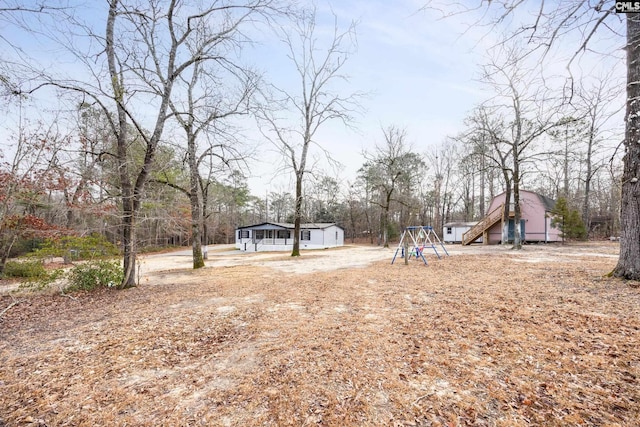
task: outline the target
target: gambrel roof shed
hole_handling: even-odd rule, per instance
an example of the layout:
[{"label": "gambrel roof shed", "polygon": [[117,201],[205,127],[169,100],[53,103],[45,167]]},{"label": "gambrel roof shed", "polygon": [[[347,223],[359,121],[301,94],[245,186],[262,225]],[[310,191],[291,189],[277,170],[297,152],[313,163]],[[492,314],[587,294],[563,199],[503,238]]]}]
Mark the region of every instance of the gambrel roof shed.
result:
[{"label": "gambrel roof shed", "polygon": [[[555,205],[555,201],[549,197],[530,191],[520,189],[521,220],[519,226],[523,241],[532,242],[554,242],[561,241],[561,234],[559,229],[553,225],[551,212]],[[469,244],[481,237],[483,238],[483,243],[500,243],[505,231],[510,242],[513,238],[515,226],[514,222],[513,193],[510,200],[506,202],[506,191],[493,198],[489,207],[487,216],[479,221],[477,225],[464,234],[462,240],[462,244]],[[509,217],[507,221],[502,221],[503,206],[509,202]]]}]

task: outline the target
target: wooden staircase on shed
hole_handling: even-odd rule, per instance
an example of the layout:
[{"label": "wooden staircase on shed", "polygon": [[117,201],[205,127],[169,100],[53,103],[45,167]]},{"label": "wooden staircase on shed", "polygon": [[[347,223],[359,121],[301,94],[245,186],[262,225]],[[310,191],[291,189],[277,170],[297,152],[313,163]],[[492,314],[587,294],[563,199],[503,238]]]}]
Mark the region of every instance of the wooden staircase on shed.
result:
[{"label": "wooden staircase on shed", "polygon": [[[504,204],[502,204],[489,213],[473,227],[462,235],[462,245],[468,245],[484,235],[493,225],[502,220]],[[488,243],[488,234],[484,238],[484,244]]]}]

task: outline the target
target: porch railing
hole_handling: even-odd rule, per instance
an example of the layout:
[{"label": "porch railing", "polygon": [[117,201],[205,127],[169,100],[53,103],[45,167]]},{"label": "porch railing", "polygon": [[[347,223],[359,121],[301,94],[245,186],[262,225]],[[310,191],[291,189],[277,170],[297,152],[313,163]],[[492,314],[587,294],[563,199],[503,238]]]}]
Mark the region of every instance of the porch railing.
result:
[{"label": "porch railing", "polygon": [[292,244],[294,239],[288,238],[264,238],[259,240],[254,239],[253,241],[255,250],[256,252],[261,247],[267,245],[275,246]]}]

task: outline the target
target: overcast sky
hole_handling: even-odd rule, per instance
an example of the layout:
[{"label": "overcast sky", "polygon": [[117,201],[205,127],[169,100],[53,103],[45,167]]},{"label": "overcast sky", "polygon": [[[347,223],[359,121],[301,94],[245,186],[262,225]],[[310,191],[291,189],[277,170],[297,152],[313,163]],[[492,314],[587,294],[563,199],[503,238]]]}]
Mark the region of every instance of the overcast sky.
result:
[{"label": "overcast sky", "polygon": [[[343,165],[338,172],[322,165],[318,168],[342,182],[353,181],[364,160],[363,151],[373,152],[376,144],[383,144],[382,127],[395,126],[406,130],[407,140],[417,153],[423,153],[463,130],[463,119],[473,108],[490,97],[493,93],[479,81],[480,71],[479,65],[486,61],[487,49],[499,38],[498,29],[468,24],[479,19],[471,13],[441,20],[442,13],[435,10],[423,10],[424,0],[317,0],[319,44],[330,42],[323,35],[330,34],[334,27],[333,13],[337,18],[339,28],[346,29],[352,21],[356,22],[357,46],[343,69],[349,80],[334,87],[342,95],[357,91],[367,94],[361,100],[362,112],[349,129],[338,122],[328,123],[322,127],[314,140]],[[243,171],[247,176],[252,194],[261,197],[270,192],[294,191],[292,174],[279,168],[280,157],[256,129],[254,120],[248,120],[245,140],[258,150]],[[291,92],[300,91],[300,86],[285,47],[274,33],[262,29],[255,33],[256,45],[243,51],[244,61],[260,70],[268,81]],[[82,71],[74,59],[65,55],[63,46],[52,48],[49,44],[29,42],[30,32],[18,33],[13,30],[2,29],[5,43],[20,42],[27,53],[38,57],[42,67],[71,75]],[[79,2],[78,13],[86,14],[100,31],[106,18],[105,2]],[[39,112],[60,109],[56,99],[48,99],[51,105],[41,104]],[[10,131],[12,126],[10,115],[2,114],[0,126]],[[166,138],[178,141],[171,133],[167,128]],[[42,24],[33,21],[33,29],[43,28]],[[612,41],[619,44],[620,36],[615,34]],[[555,66],[562,70],[564,62],[560,60]],[[582,68],[590,72],[592,68],[590,63]],[[310,154],[322,157],[319,149]],[[520,8],[518,13],[525,13],[526,9]],[[5,44],[9,56],[10,44]],[[5,112],[16,111],[6,107]]]},{"label": "overcast sky", "polygon": [[[332,29],[331,10],[337,15],[339,27],[344,28],[353,20],[357,22],[357,50],[349,59],[345,69],[349,79],[348,85],[340,85],[340,91],[352,90],[368,94],[361,101],[364,112],[358,116],[353,129],[346,128],[338,122],[327,124],[318,135],[316,141],[334,155],[344,166],[337,177],[344,181],[352,181],[364,161],[363,150],[373,151],[375,145],[383,142],[382,128],[392,125],[406,129],[408,140],[418,152],[425,152],[428,146],[442,142],[447,135],[452,136],[459,132],[466,113],[483,98],[481,85],[477,82],[478,70],[475,66],[483,55],[482,46],[489,43],[490,36],[481,40],[480,31],[471,31],[463,35],[466,27],[461,20],[441,20],[434,11],[421,11],[421,1],[345,0],[338,2],[318,2],[320,25],[327,29]],[[256,196],[269,191],[280,191],[289,186],[291,177],[283,173],[273,174],[271,165],[277,161],[268,144],[261,145],[260,158],[267,167],[256,165],[253,170],[257,174],[249,179],[250,187]],[[286,59],[282,44],[271,38],[268,49],[269,55],[261,56],[267,63],[258,63],[270,79],[283,82],[282,76],[291,73],[293,64]]]},{"label": "overcast sky", "polygon": [[[331,27],[330,11],[334,12],[343,27],[353,20],[357,22],[357,51],[350,59],[346,68],[350,78],[348,87],[370,94],[362,103],[365,111],[355,124],[357,131],[346,129],[337,122],[325,127],[315,139],[345,166],[337,177],[343,181],[353,181],[364,160],[361,152],[374,150],[376,144],[383,144],[382,127],[393,125],[405,129],[410,143],[418,153],[423,153],[464,130],[463,120],[474,107],[494,96],[495,92],[480,81],[480,65],[487,62],[489,48],[502,38],[500,32],[511,24],[508,19],[501,24],[502,28],[479,25],[481,15],[487,11],[484,7],[474,13],[467,13],[443,19],[442,15],[450,10],[425,10],[423,0],[345,0],[318,2],[320,25]],[[570,68],[574,78],[603,75],[621,81],[620,88],[624,88],[623,44],[624,40],[624,15],[612,15],[607,21],[607,27],[601,27],[589,43],[589,53],[577,56]],[[582,44],[584,27],[566,34],[555,43],[545,62],[544,71],[547,76],[566,76],[568,59],[572,57]],[[261,145],[266,167],[255,167],[256,175],[248,180],[255,195],[292,188],[290,175],[275,176],[271,171],[276,160],[267,152],[268,145]],[[288,73],[292,65],[277,48],[277,40],[270,40],[270,59],[264,63],[266,75],[276,79]],[[535,15],[526,7],[536,1],[522,3],[512,20],[521,19],[529,24]],[[620,99],[611,108],[619,111],[624,105],[624,91],[620,90]],[[619,143],[617,139],[611,143],[614,148]],[[622,125],[621,115],[616,120]]]}]

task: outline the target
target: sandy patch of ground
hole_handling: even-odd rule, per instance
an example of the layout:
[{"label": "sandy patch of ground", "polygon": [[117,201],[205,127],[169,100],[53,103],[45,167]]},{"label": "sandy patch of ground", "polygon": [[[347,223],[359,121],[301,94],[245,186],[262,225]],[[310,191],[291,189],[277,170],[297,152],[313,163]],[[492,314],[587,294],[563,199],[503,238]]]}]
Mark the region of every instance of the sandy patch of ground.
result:
[{"label": "sandy patch of ground", "polygon": [[[205,263],[207,267],[251,266],[258,267],[267,267],[285,272],[300,274],[341,269],[362,268],[374,262],[387,260],[390,265],[398,249],[396,244],[389,248],[361,245],[348,245],[338,248],[302,251],[302,257],[291,257],[289,252],[272,252],[260,253],[242,252],[234,249],[233,245],[220,245],[210,246],[208,259]],[[509,245],[476,245],[464,246],[457,244],[436,245],[424,249],[426,262],[438,261],[441,257],[473,254],[506,256],[525,262],[553,262],[566,261],[572,258],[588,256],[618,259],[619,245],[615,242],[603,241],[599,242],[556,244],[539,244],[525,245],[521,251],[513,251]],[[188,249],[174,252],[139,257],[140,271],[143,278],[150,273],[175,270],[189,270],[192,265],[191,253]],[[403,264],[404,260],[399,252],[393,264]],[[411,262],[424,263],[419,259],[412,257]]]},{"label": "sandy patch of ground", "polygon": [[[207,267],[253,266],[258,267],[267,267],[282,271],[297,273],[305,273],[334,270],[342,268],[360,268],[368,265],[373,262],[388,259],[390,263],[395,250],[372,246],[348,246],[330,249],[302,251],[301,257],[291,257],[289,252],[246,253],[225,246],[209,251],[209,256],[205,263]],[[140,261],[142,274],[161,271],[191,268],[192,259],[190,251],[180,251],[174,253],[144,257],[140,257]]]},{"label": "sandy patch of ground", "polygon": [[[418,261],[390,263],[394,250],[362,247],[322,251],[293,259],[285,254],[210,256],[208,268],[190,272],[188,255],[179,266],[158,262],[143,275],[144,282],[135,289],[74,295],[75,299],[57,295],[26,295],[0,318],[0,426],[91,426],[96,425],[195,426],[635,426],[640,418],[640,341],[640,290],[604,276],[615,266],[617,245],[606,243],[563,246],[532,245],[516,252],[501,247],[448,247],[451,256],[439,259],[428,253],[428,267]],[[352,268],[339,263],[353,256],[354,263],[369,263]],[[1,297],[0,307],[7,307],[12,298]]]}]

